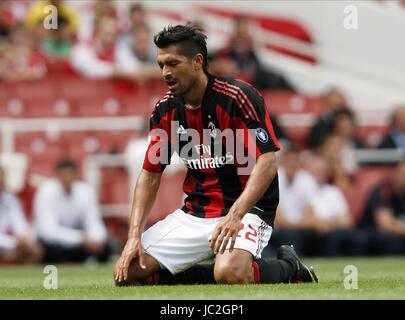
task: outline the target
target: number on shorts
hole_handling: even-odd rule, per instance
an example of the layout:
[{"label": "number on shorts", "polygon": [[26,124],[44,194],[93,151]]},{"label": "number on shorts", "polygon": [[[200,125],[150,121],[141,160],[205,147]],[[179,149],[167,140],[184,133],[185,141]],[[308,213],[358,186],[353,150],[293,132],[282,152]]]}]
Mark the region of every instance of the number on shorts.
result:
[{"label": "number on shorts", "polygon": [[[254,232],[247,232],[245,233],[245,237],[246,239],[255,243],[256,243],[256,240],[254,239],[252,239],[257,237],[257,233],[256,229],[254,229],[249,223],[248,227]],[[244,229],[244,225],[242,222],[241,225],[240,230],[242,230]],[[239,233],[237,237],[239,237],[241,236],[240,233]],[[251,238],[252,236],[253,238]]]}]

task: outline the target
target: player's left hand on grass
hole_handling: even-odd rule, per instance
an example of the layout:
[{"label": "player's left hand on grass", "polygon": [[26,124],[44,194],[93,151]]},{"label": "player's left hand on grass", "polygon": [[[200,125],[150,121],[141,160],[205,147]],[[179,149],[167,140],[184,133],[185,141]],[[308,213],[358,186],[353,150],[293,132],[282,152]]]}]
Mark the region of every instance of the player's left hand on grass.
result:
[{"label": "player's left hand on grass", "polygon": [[240,230],[241,223],[241,219],[234,214],[228,213],[217,225],[214,231],[210,240],[209,239],[211,249],[214,250],[214,254],[219,254],[217,252],[224,253],[229,241],[232,241],[229,249],[231,253],[236,242],[236,238]]},{"label": "player's left hand on grass", "polygon": [[139,264],[142,269],[146,269],[145,262],[145,254],[144,249],[141,242],[141,239],[137,237],[130,237],[127,241],[122,253],[115,266],[115,280],[119,282],[128,280],[128,271],[130,263],[133,259],[138,258],[139,260]]}]

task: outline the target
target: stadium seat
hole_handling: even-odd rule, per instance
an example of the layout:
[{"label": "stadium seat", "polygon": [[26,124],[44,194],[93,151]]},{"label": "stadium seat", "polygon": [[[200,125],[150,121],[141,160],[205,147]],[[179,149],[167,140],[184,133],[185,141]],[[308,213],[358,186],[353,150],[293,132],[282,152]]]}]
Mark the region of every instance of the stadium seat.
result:
[{"label": "stadium seat", "polygon": [[127,145],[131,138],[134,138],[139,136],[138,132],[134,130],[115,130],[113,131],[103,131],[95,132],[94,136],[100,143],[100,152],[105,153],[109,153],[124,152]]},{"label": "stadium seat", "polygon": [[365,167],[358,170],[354,177],[354,184],[351,189],[346,191],[345,195],[349,203],[351,210],[351,212],[356,222],[360,220],[364,211],[370,193],[375,186],[382,181],[390,176],[393,172],[395,168],[388,166],[371,166],[369,167]]},{"label": "stadium seat", "polygon": [[105,97],[95,96],[91,98],[83,98],[76,101],[77,110],[79,116],[88,117],[97,117],[114,116],[118,116],[124,114],[123,108],[124,108],[122,103],[120,100],[113,96],[107,98]]},{"label": "stadium seat", "polygon": [[55,98],[56,92],[55,83],[48,79],[49,78],[45,78],[41,80],[29,81],[19,81],[12,84],[15,86],[14,90],[14,94],[18,97],[25,100],[36,98],[50,99]]},{"label": "stadium seat", "polygon": [[128,198],[129,192],[129,182],[128,173],[125,167],[115,167],[111,168],[107,167],[108,168],[102,168],[101,173],[101,177],[100,202],[103,204],[128,204],[129,200]]},{"label": "stadium seat", "polygon": [[372,148],[377,147],[380,142],[381,142],[388,130],[388,127],[384,126],[358,126],[357,129],[357,133],[359,137],[360,138],[365,142],[368,147]]},{"label": "stadium seat", "polygon": [[142,90],[138,90],[136,94],[127,95],[120,100],[123,105],[123,109],[125,114],[135,116],[133,115],[147,116],[149,117],[153,110],[158,100],[164,96],[156,96],[148,94],[147,92]]},{"label": "stadium seat", "polygon": [[286,134],[292,141],[295,145],[301,149],[306,149],[307,147],[307,139],[310,132],[310,128],[306,127],[295,127],[289,126],[282,129],[284,129]]},{"label": "stadium seat", "polygon": [[25,110],[25,115],[28,115],[30,117],[52,118],[65,117],[70,117],[75,116],[75,110],[74,110],[71,102],[65,99],[59,98],[41,98],[35,98],[24,101]]},{"label": "stadium seat", "polygon": [[26,102],[20,98],[17,97],[11,98],[8,97],[3,103],[5,103],[0,106],[0,116],[2,117],[17,118],[29,118],[30,116],[29,111],[26,107]]},{"label": "stadium seat", "polygon": [[65,156],[69,156],[78,161],[82,161],[88,154],[92,154],[100,152],[100,142],[95,133],[91,131],[86,132],[80,131],[62,131],[59,138],[59,143],[62,147]]},{"label": "stadium seat", "polygon": [[114,97],[115,94],[113,82],[109,80],[86,80],[86,79],[71,77],[73,78],[67,78],[63,81],[59,83],[60,96],[65,98],[69,100],[78,101],[84,99],[88,100],[95,98],[93,97],[104,98]]},{"label": "stadium seat", "polygon": [[307,113],[320,114],[322,107],[321,98],[318,96],[307,96],[297,93],[291,91],[283,90],[279,90],[275,91],[271,90],[262,90],[261,93],[265,101],[267,107],[270,113],[275,114],[282,114],[291,113],[296,114],[303,113]]}]

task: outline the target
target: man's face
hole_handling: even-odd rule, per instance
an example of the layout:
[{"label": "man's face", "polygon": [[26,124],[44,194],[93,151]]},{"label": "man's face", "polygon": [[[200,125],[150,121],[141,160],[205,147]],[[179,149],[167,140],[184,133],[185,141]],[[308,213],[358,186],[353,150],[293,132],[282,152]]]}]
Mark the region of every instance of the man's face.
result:
[{"label": "man's face", "polygon": [[158,48],[157,55],[157,61],[162,71],[162,76],[172,94],[176,96],[182,96],[189,92],[196,81],[197,76],[197,72],[199,68],[198,64],[196,61],[178,53],[177,45],[171,45],[165,48]]},{"label": "man's face", "polygon": [[100,21],[98,25],[97,35],[103,47],[104,47],[108,49],[114,46],[117,38],[118,31],[118,27],[117,23],[114,18],[105,17],[100,20]]},{"label": "man's face", "polygon": [[353,136],[355,132],[355,126],[352,120],[349,116],[340,116],[336,121],[336,127],[335,129],[337,134],[343,137],[348,138],[349,138]]},{"label": "man's face", "polygon": [[138,57],[144,58],[147,57],[151,48],[150,35],[148,31],[147,30],[143,30],[133,34],[133,37],[135,45],[134,49]]},{"label": "man's face", "polygon": [[68,168],[63,168],[65,169],[60,169],[57,173],[58,178],[62,184],[65,190],[68,191],[70,190],[72,184],[76,178],[76,172],[74,169]]},{"label": "man's face", "polygon": [[307,169],[312,175],[315,178],[319,185],[321,185],[325,184],[329,180],[331,172],[330,171],[330,166],[326,159],[322,157],[318,156],[316,156],[311,158],[307,165]]},{"label": "man's face", "polygon": [[324,110],[327,112],[333,112],[346,109],[346,100],[342,93],[336,90],[329,90],[323,97]]},{"label": "man's face", "polygon": [[285,153],[284,156],[283,166],[286,172],[288,179],[291,180],[293,179],[296,173],[301,167],[301,165],[298,153]]}]

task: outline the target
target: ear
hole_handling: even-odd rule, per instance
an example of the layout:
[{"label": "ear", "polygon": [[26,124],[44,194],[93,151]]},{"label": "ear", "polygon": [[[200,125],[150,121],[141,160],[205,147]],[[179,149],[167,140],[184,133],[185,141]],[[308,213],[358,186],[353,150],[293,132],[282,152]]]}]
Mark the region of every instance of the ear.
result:
[{"label": "ear", "polygon": [[193,67],[195,71],[197,71],[203,69],[203,65],[204,61],[203,55],[200,53],[198,53],[194,56],[193,61]]}]

